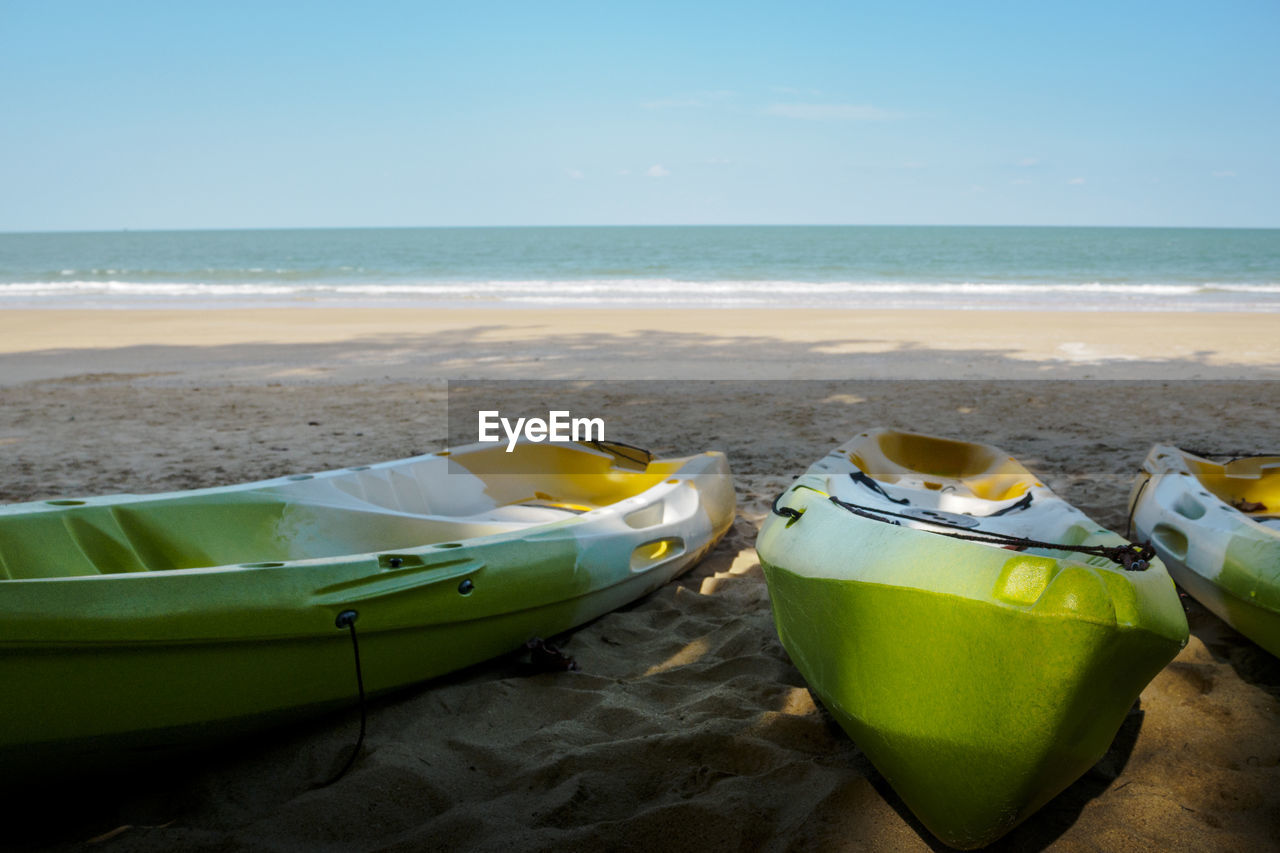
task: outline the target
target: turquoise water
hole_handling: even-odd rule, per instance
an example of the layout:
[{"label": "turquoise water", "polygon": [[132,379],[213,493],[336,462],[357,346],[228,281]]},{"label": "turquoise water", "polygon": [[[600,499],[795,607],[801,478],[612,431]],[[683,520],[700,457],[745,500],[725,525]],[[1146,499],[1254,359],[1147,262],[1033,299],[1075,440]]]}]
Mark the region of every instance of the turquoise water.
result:
[{"label": "turquoise water", "polygon": [[1280,311],[1280,230],[1099,228],[778,226],[727,227],[642,227],[289,230],[0,234],[0,306],[86,307],[280,305],[485,305],[534,306],[1082,308],[1088,309]]}]

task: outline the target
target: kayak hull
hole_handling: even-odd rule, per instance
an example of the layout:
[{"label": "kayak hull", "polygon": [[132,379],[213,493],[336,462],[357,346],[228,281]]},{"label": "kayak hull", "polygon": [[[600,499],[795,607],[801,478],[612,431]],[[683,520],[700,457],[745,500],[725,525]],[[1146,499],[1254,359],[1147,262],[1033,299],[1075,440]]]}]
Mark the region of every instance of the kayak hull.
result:
[{"label": "kayak hull", "polygon": [[[125,749],[166,750],[239,733],[344,706],[353,706],[358,695],[350,633],[328,625],[307,636],[260,638],[245,635],[233,639],[111,644],[87,643],[6,653],[0,664],[0,682],[27,688],[5,721],[4,738],[12,753],[0,748],[0,764],[10,768],[17,760],[36,758],[42,743],[69,755]],[[702,557],[709,546],[658,571],[632,577],[583,597],[474,619],[439,599],[458,596],[456,586],[400,595],[398,602],[358,603],[357,629],[363,682],[367,693],[376,694],[428,680],[518,649],[530,638],[552,636],[602,616],[659,588]],[[440,613],[455,611],[441,622],[391,631],[361,630],[361,625],[374,624],[388,605]],[[489,577],[478,569],[468,576],[478,590]]]},{"label": "kayak hull", "polygon": [[[1280,611],[1259,605],[1234,594],[1183,563],[1170,556],[1164,558],[1173,579],[1194,598],[1226,623],[1272,655],[1280,658]],[[1272,558],[1275,563],[1280,564],[1280,552]]]},{"label": "kayak hull", "polygon": [[[909,589],[826,579],[807,579],[764,562],[780,639],[824,706],[933,834],[960,850],[986,845],[1007,832],[1077,779],[1104,755],[1141,690],[1177,652],[1179,643],[1149,633],[1068,618],[1029,616],[979,602]],[[823,648],[823,654],[812,660],[801,650]]]},{"label": "kayak hull", "polygon": [[[664,469],[657,485],[603,507],[563,513],[562,519],[478,537],[386,551],[202,568],[11,579],[0,583],[0,683],[15,686],[0,710],[0,764],[38,765],[49,754],[108,755],[129,749],[154,750],[201,743],[357,701],[356,661],[350,629],[338,625],[338,615],[353,610],[364,689],[374,694],[414,684],[515,650],[534,637],[548,637],[585,623],[645,595],[685,571],[711,549],[733,520],[734,498],[727,462],[721,454],[701,454]],[[108,498],[87,510],[110,510]]]}]

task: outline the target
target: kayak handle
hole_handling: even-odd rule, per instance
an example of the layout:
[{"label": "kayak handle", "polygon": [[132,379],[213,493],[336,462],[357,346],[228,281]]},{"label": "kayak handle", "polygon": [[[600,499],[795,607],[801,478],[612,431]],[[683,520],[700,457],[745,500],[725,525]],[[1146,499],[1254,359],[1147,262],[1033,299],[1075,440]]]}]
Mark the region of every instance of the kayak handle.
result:
[{"label": "kayak handle", "polygon": [[803,511],[788,507],[780,507],[779,503],[783,496],[787,494],[787,490],[776,496],[772,503],[771,510],[776,515],[790,519],[789,524],[799,520]]},{"label": "kayak handle", "polygon": [[804,514],[805,510],[799,510],[789,507],[780,507],[779,503],[784,496],[789,492],[804,489],[816,492],[826,497],[826,493],[812,487],[804,485],[796,485],[779,494],[772,502],[771,510],[774,514],[790,519],[787,523],[788,527],[800,518]]}]

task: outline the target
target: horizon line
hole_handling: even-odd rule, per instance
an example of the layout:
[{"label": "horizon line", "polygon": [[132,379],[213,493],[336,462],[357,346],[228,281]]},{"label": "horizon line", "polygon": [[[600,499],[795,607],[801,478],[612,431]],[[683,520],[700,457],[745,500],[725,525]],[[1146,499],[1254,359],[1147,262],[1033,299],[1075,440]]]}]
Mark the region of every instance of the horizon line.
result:
[{"label": "horizon line", "polygon": [[660,228],[973,228],[1097,229],[1102,230],[1224,230],[1257,231],[1280,230],[1280,226],[1236,225],[1141,225],[968,223],[816,223],[671,223],[587,224],[401,225],[247,226],[166,227],[137,227],[64,229],[0,230],[0,236],[149,233],[219,233],[275,231],[446,230],[587,229]]}]

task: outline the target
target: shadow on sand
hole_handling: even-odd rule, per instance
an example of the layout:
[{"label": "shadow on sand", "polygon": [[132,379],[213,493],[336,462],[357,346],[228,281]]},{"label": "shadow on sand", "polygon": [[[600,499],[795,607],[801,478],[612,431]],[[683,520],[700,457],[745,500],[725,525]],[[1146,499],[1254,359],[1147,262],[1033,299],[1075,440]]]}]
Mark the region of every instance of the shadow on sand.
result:
[{"label": "shadow on sand", "polygon": [[707,331],[691,333],[653,329],[622,334],[606,331],[556,334],[539,326],[484,325],[419,334],[392,333],[333,341],[279,344],[268,340],[209,346],[137,345],[97,349],[53,349],[0,355],[0,381],[9,382],[155,370],[244,381],[292,381],[427,376],[462,378],[626,378],[751,376],[761,378],[992,378],[1241,379],[1280,378],[1280,368],[1244,363],[1229,352],[1202,350],[1177,358],[1143,359],[1071,350],[1038,361],[1010,348],[944,349],[925,339],[905,342],[866,334],[836,339],[790,340],[765,336],[716,333],[716,313],[707,311]]}]

